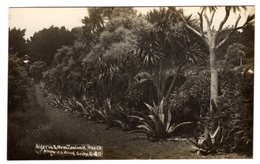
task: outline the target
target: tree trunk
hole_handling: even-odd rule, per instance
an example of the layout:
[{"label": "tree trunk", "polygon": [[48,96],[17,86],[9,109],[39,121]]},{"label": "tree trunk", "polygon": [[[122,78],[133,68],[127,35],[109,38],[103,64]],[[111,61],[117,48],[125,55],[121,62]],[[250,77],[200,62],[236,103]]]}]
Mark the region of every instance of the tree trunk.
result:
[{"label": "tree trunk", "polygon": [[157,90],[157,94],[158,102],[156,103],[160,104],[160,103],[163,98],[165,94],[165,90],[166,74],[166,69],[163,68],[163,64],[161,63],[160,63],[158,72],[156,74],[157,77],[155,77],[156,81],[155,82],[156,86],[155,84]]},{"label": "tree trunk", "polygon": [[[218,74],[215,64],[216,59],[215,54],[215,48],[210,48],[210,65],[211,73],[211,77],[210,92],[211,90],[210,99],[210,111],[212,114],[213,110],[214,105],[218,105],[217,104],[218,90]],[[214,104],[213,103],[214,101]]]},{"label": "tree trunk", "polygon": [[176,81],[176,80],[178,76],[181,71],[182,68],[184,64],[184,61],[179,67],[177,70],[175,75],[174,78],[173,78],[169,88],[168,88],[165,98],[166,102],[170,96],[170,95],[174,88]]}]

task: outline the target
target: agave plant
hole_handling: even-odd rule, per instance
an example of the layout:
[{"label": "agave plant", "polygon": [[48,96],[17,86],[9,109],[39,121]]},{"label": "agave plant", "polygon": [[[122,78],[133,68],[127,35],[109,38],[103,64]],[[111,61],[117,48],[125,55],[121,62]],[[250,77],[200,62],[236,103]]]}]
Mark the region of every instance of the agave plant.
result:
[{"label": "agave plant", "polygon": [[134,132],[140,133],[144,133],[147,135],[148,139],[152,141],[156,141],[171,138],[174,134],[177,128],[178,128],[184,125],[192,124],[192,122],[184,122],[177,124],[173,124],[173,119],[174,119],[170,110],[171,109],[164,109],[164,100],[163,98],[158,106],[154,103],[153,102],[153,106],[149,105],[150,104],[145,103],[149,111],[149,114],[147,115],[139,113],[135,113],[137,114],[130,116],[138,120],[137,130],[131,131]]},{"label": "agave plant", "polygon": [[132,130],[135,128],[135,123],[133,119],[133,118],[129,117],[131,116],[131,109],[128,108],[128,107],[118,104],[114,109],[110,115],[109,124],[107,129],[111,128],[112,127],[118,127],[122,129],[123,131],[127,131]]},{"label": "agave plant", "polygon": [[103,108],[96,109],[94,108],[91,113],[91,118],[96,121],[100,123],[102,123],[107,121],[109,116],[108,115],[108,109],[101,107]]},{"label": "agave plant", "polygon": [[111,112],[112,108],[111,104],[110,99],[106,99],[105,102],[106,106],[101,107],[97,109],[98,108],[93,108],[91,112],[91,118],[96,121],[100,123],[103,123],[108,121],[109,120],[109,116]]},{"label": "agave plant", "polygon": [[190,144],[196,151],[199,156],[200,152],[201,154],[206,155],[208,154],[217,152],[217,150],[220,146],[222,142],[224,137],[223,136],[222,131],[220,125],[219,125],[214,132],[210,132],[210,131],[207,126],[205,126],[204,133],[199,137],[198,137],[197,141],[194,141],[190,139],[187,140],[189,140],[191,144]]},{"label": "agave plant", "polygon": [[64,101],[63,101],[61,96],[59,96],[53,95],[52,98],[51,102],[49,103],[52,107],[56,108],[60,108],[64,107]]}]

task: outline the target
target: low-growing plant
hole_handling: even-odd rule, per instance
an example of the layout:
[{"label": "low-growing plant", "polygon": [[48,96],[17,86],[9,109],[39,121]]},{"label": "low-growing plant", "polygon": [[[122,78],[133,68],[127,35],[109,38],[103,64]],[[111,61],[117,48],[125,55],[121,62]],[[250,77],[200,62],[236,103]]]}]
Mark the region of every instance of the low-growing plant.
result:
[{"label": "low-growing plant", "polygon": [[133,119],[133,118],[130,117],[132,112],[130,108],[124,105],[118,104],[114,109],[110,115],[110,119],[108,128],[114,127],[118,127],[122,128],[123,131],[127,131],[132,130],[135,128],[135,123]]},{"label": "low-growing plant", "polygon": [[195,149],[198,155],[201,153],[201,154],[206,155],[213,153],[216,153],[222,142],[224,137],[223,136],[221,126],[219,125],[214,132],[211,132],[207,126],[205,126],[204,132],[201,136],[196,139],[196,141],[189,139],[187,140],[191,141],[188,143],[192,143],[190,145]]},{"label": "low-growing plant", "polygon": [[49,103],[49,105],[50,105],[55,108],[62,108],[64,105],[64,103],[61,96],[59,96],[53,95]]},{"label": "low-growing plant", "polygon": [[76,102],[75,102],[77,106],[78,110],[79,108],[80,114],[80,115],[86,118],[87,119],[91,119],[92,111],[93,107],[92,109],[91,101],[90,103],[84,96],[81,101],[76,100]]},{"label": "low-growing plant", "polygon": [[148,111],[148,115],[139,112],[132,115],[131,117],[136,119],[138,121],[137,125],[137,129],[131,132],[140,133],[145,133],[147,136],[149,140],[154,141],[162,140],[170,138],[174,135],[175,131],[180,127],[184,125],[192,124],[192,122],[183,122],[178,124],[174,124],[173,121],[174,117],[173,117],[170,109],[165,109],[164,106],[164,100],[163,98],[158,106],[154,102],[152,107],[151,105],[144,103],[147,107]]},{"label": "low-growing plant", "polygon": [[105,122],[108,120],[108,113],[107,109],[102,107],[103,108],[95,109],[95,107],[92,111],[91,115],[91,119],[100,123],[104,123]]},{"label": "low-growing plant", "polygon": [[47,97],[49,93],[50,92],[46,89],[44,84],[42,83],[40,83],[40,89],[42,93],[43,98],[44,97]]},{"label": "low-growing plant", "polygon": [[93,107],[92,111],[91,112],[91,119],[100,123],[103,123],[108,122],[112,108],[110,99],[106,99],[103,105],[104,106],[98,107],[100,108]]}]

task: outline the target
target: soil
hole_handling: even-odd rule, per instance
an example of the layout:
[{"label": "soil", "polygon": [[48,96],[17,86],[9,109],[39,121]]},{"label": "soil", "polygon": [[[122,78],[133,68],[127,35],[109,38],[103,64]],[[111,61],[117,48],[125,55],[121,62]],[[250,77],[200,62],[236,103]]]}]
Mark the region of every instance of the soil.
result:
[{"label": "soil", "polygon": [[35,87],[28,88],[28,93],[27,112],[10,112],[8,118],[8,160],[20,160],[24,159],[28,160],[33,159],[81,159],[83,158],[71,157],[60,157],[39,155],[35,153],[35,144],[86,144],[103,146],[104,153],[102,158],[97,159],[198,159],[202,159],[247,158],[244,156],[233,153],[227,154],[217,154],[205,156],[198,156],[185,140],[173,141],[149,142],[143,134],[128,133],[116,128],[107,129],[107,126],[103,124],[98,124],[92,121],[88,121],[83,118],[73,114],[67,113],[47,105],[47,98],[43,96],[38,85],[33,86]]}]

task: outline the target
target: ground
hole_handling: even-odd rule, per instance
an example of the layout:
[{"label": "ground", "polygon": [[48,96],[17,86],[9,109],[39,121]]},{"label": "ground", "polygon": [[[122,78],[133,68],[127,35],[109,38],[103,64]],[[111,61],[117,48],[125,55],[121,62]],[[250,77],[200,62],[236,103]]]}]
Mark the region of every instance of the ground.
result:
[{"label": "ground", "polygon": [[[35,144],[90,144],[103,146],[104,151],[104,155],[102,159],[194,159],[201,158],[199,159],[232,158],[247,158],[244,156],[233,153],[231,154],[219,154],[204,156],[198,156],[188,144],[185,140],[175,141],[151,142],[146,139],[146,137],[141,134],[136,134],[124,132],[117,128],[107,129],[106,125],[102,124],[98,124],[91,121],[88,121],[79,116],[63,112],[62,111],[47,105],[47,99],[43,97],[38,85],[36,85],[27,89],[27,95],[28,102],[25,104],[27,111],[21,111],[9,112],[8,117],[8,159],[66,159],[53,156],[43,156],[35,154]],[[43,110],[43,106],[46,108]]]}]

